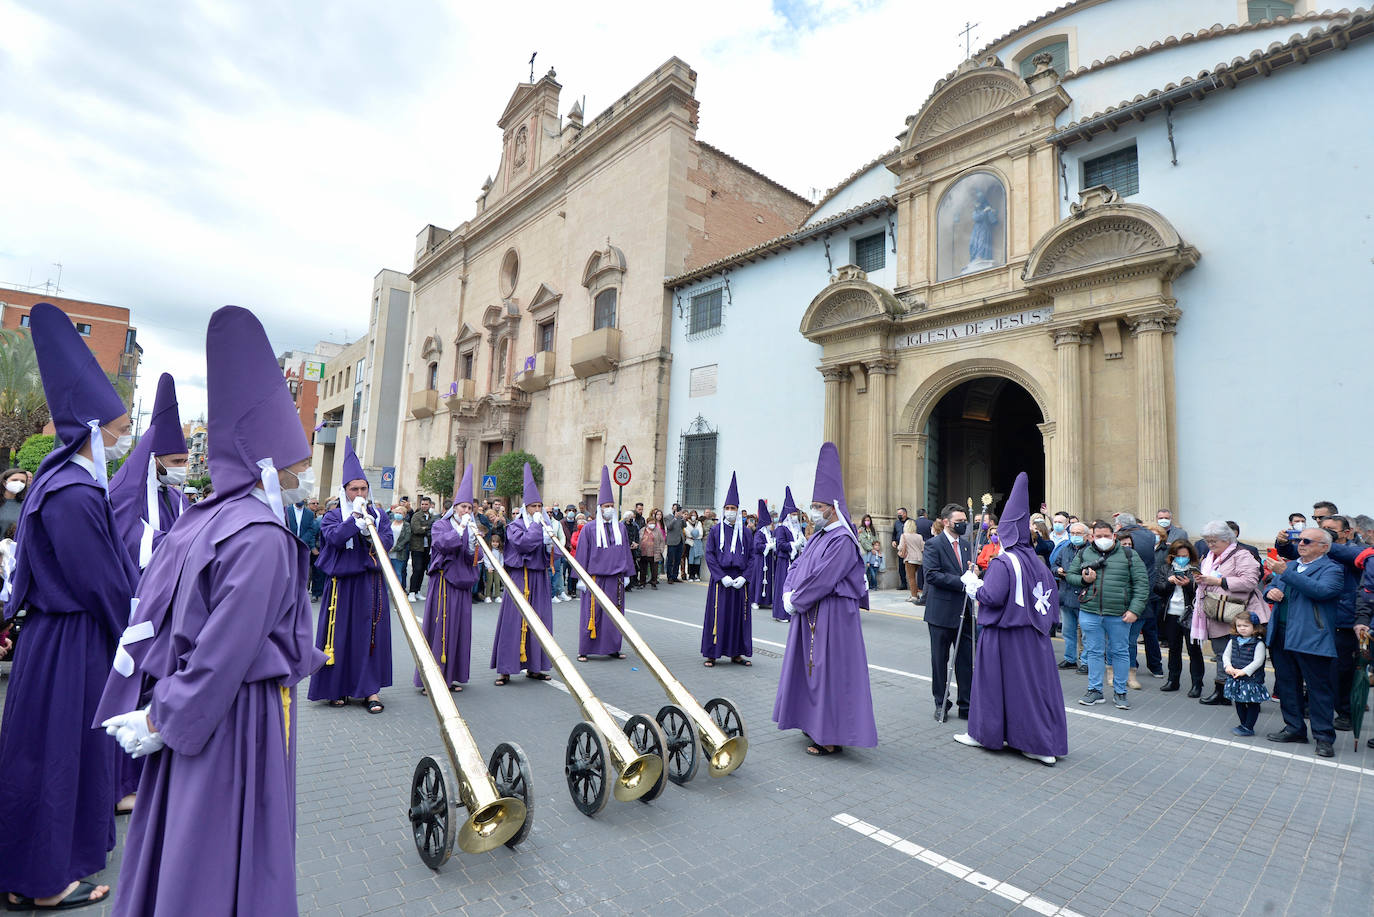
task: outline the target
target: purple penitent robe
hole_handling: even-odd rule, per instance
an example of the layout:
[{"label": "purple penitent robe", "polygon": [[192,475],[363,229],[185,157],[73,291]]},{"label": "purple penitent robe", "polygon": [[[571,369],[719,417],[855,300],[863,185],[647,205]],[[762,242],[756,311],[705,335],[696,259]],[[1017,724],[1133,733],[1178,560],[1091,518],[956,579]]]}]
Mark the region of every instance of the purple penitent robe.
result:
[{"label": "purple penitent robe", "polygon": [[27,607],[26,623],[13,660],[0,727],[0,772],[5,782],[0,797],[0,890],[30,897],[54,895],[72,881],[102,870],[115,843],[116,755],[122,752],[102,731],[91,727],[116,644],[127,625],[137,572],[118,538],[116,522],[105,493],[87,469],[70,462],[54,470],[28,498],[18,532],[19,556],[7,616]]},{"label": "purple penitent robe", "polygon": [[[596,583],[623,611],[625,604],[624,577],[634,575],[635,565],[629,546],[629,539],[622,522],[598,520],[586,523],[581,531],[576,556],[578,561],[593,577]],[[621,652],[622,634],[612,619],[605,614],[599,602],[588,589],[582,589],[579,634],[579,655],[613,655]],[[606,546],[599,545],[598,528]],[[614,539],[617,530],[621,539],[618,545]]]},{"label": "purple penitent robe", "polygon": [[782,605],[782,595],[786,588],[786,583],[792,562],[791,554],[793,541],[792,530],[785,524],[779,524],[774,528],[775,549],[770,559],[772,567],[771,573],[772,615],[775,620],[787,621],[789,617]]},{"label": "purple penitent robe", "polygon": [[[538,524],[517,518],[507,524],[504,563],[506,571],[548,629],[553,630],[551,587],[548,572],[548,551],[543,542],[543,532]],[[544,672],[551,668],[552,662],[528,628],[510,590],[506,590],[499,610],[490,666],[500,674],[509,675],[524,670],[530,673]]]},{"label": "purple penitent robe", "polygon": [[770,568],[774,553],[768,548],[771,535],[766,526],[761,526],[753,533],[751,557],[746,576],[750,602],[761,607],[770,607],[772,603],[772,584]]},{"label": "purple penitent robe", "polygon": [[[448,685],[465,683],[469,680],[472,633],[472,588],[480,574],[480,561],[470,545],[469,531],[455,528],[458,523],[451,516],[437,521],[431,529],[430,575],[423,624],[423,632]],[[422,683],[417,670],[414,677],[414,686],[421,687]]]},{"label": "purple penitent robe", "polygon": [[[245,495],[191,509],[144,572],[130,634],[141,626],[152,627],[152,637],[128,644],[123,675],[119,661],[109,678],[96,720],[149,705],[149,717],[164,739],[165,747],[147,758],[116,887],[113,915],[187,914],[280,916],[297,914],[295,871],[295,685],[323,661],[313,643],[308,592],[309,553],[260,499]],[[100,735],[117,752],[113,739]]]},{"label": "purple penitent robe", "polygon": [[749,605],[748,585],[735,589],[720,583],[723,577],[739,578],[747,572],[753,551],[752,541],[747,530],[740,531],[737,546],[734,539],[735,525],[722,522],[714,527],[706,538],[705,559],[710,577],[708,584],[701,645],[701,654],[708,659],[723,657],[752,656],[752,622]]},{"label": "purple penitent robe", "polygon": [[[791,566],[786,585],[796,612],[792,616],[773,715],[780,729],[802,729],[816,744],[829,745],[876,747],[877,733],[860,614],[861,601],[867,597],[864,568],[855,543],[840,527],[820,532],[808,542],[805,553]],[[783,594],[776,595],[777,604],[783,605]]]},{"label": "purple penitent robe", "polygon": [[[1054,651],[1049,635],[1051,626],[1060,620],[1055,579],[1029,546],[1018,544],[992,559],[977,595],[979,630],[967,734],[987,748],[998,749],[1008,746],[1028,754],[1059,757],[1068,753],[1066,715]],[[1021,572],[1020,603],[1017,602],[1017,578],[1010,556],[1015,556]]]},{"label": "purple penitent robe", "polygon": [[[370,536],[359,530],[351,514],[344,517],[336,506],[321,519],[321,548],[315,564],[327,577],[319,612],[316,646],[324,652],[325,664],[310,678],[309,701],[369,697],[392,683],[392,664],[389,598]],[[367,508],[386,549],[391,549],[393,537],[390,525],[383,525],[374,507]],[[379,563],[390,563],[385,556]]]}]

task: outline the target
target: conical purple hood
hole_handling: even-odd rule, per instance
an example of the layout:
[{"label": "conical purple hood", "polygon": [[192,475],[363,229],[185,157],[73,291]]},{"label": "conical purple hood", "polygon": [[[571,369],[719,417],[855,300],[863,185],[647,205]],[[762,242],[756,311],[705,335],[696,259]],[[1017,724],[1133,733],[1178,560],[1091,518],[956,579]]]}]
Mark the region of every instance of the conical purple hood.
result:
[{"label": "conical purple hood", "polygon": [[260,322],[249,310],[228,305],[213,313],[206,334],[208,409],[207,437],[210,474],[214,483],[214,503],[247,493],[262,477],[259,461],[270,458],[278,471],[312,456],[296,409],[267,336]]},{"label": "conical purple hood", "polygon": [[83,443],[90,437],[87,421],[95,420],[104,426],[129,411],[94,355],[65,313],[52,304],[39,302],[30,312],[30,327],[47,403],[57,435],[64,446]]},{"label": "conical purple hood", "polygon": [[607,466],[603,465],[601,475],[601,479],[598,497],[598,505],[603,505],[607,503],[613,503],[610,474]]},{"label": "conical purple hood", "polygon": [[526,505],[543,502],[538,488],[534,479],[530,464],[526,462],[523,468],[523,477],[524,481],[523,496],[522,502]]},{"label": "conical purple hood", "polygon": [[342,469],[342,484],[345,488],[350,483],[357,480],[367,480],[361,464],[356,454],[350,436],[345,436],[345,448]]},{"label": "conical purple hood", "polygon": [[732,471],[732,476],[723,505],[724,506],[734,505],[738,507],[740,503],[736,475]]},{"label": "conical purple hood", "polygon": [[815,481],[813,489],[812,502],[829,505],[837,503],[843,520],[848,524],[850,517],[844,492],[842,472],[837,448],[833,443],[828,441],[822,444],[819,454]]},{"label": "conical purple hood", "polygon": [[186,454],[188,450],[182,428],[174,380],[170,374],[164,373],[159,378],[151,421],[146,436],[151,442],[151,454],[156,456]]},{"label": "conical purple hood", "polygon": [[997,526],[997,535],[1000,543],[1005,547],[1009,548],[1017,544],[1031,546],[1030,531],[1028,489],[1028,480],[1026,472],[1018,474]]},{"label": "conical purple hood", "polygon": [[794,501],[790,486],[785,486],[785,495],[781,511],[781,516],[784,520],[794,513],[799,511]]},{"label": "conical purple hood", "polygon": [[464,473],[453,499],[454,504],[463,503],[474,503],[473,476],[473,465],[470,463],[466,465]]},{"label": "conical purple hood", "polygon": [[757,514],[759,526],[771,524],[772,520],[768,510],[767,504],[765,499],[760,498],[758,502],[758,512]]}]

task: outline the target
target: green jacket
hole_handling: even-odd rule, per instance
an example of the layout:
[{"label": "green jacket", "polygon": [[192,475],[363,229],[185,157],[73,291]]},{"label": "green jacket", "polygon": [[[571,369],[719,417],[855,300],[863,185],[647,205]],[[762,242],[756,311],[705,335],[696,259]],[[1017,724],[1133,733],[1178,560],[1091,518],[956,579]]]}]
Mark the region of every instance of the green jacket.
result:
[{"label": "green jacket", "polygon": [[[1134,550],[1115,545],[1105,555],[1090,543],[1075,556],[1066,571],[1065,581],[1070,587],[1083,589],[1079,610],[1108,616],[1122,616],[1128,611],[1139,617],[1143,615],[1148,601],[1150,589],[1149,579],[1144,563]],[[1097,577],[1092,584],[1085,584],[1082,577],[1082,567],[1101,565],[1104,560],[1106,564],[1097,569]]]}]

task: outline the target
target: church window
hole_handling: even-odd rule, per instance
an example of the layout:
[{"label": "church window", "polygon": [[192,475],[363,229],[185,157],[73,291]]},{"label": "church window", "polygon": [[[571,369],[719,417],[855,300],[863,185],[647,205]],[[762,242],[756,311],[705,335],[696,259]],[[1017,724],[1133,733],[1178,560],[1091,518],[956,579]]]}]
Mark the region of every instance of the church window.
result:
[{"label": "church window", "polygon": [[555,330],[555,324],[553,320],[549,320],[539,325],[537,329],[538,345],[539,352],[551,352],[554,350]]},{"label": "church window", "polygon": [[502,296],[508,298],[513,295],[518,281],[520,264],[517,252],[513,249],[507,251],[503,258],[499,273],[499,279]]},{"label": "church window", "polygon": [[719,327],[722,323],[723,301],[723,288],[719,288],[692,296],[689,329],[689,334],[695,334]]},{"label": "church window", "polygon": [[690,508],[705,509],[715,506],[715,489],[717,446],[717,432],[709,428],[700,414],[682,436],[680,447],[679,491],[681,504]]},{"label": "church window", "polygon": [[473,378],[474,366],[474,354],[471,350],[461,355],[462,374],[461,379],[470,380]]},{"label": "church window", "polygon": [[879,232],[854,240],[854,245],[853,263],[867,274],[881,270],[885,267],[886,239],[886,232]]},{"label": "church window", "polygon": [[426,388],[430,390],[437,390],[438,386],[438,362],[433,362],[428,365]]},{"label": "church window", "polygon": [[1248,22],[1252,24],[1267,20],[1273,20],[1284,17],[1291,17],[1295,11],[1295,4],[1291,2],[1281,2],[1281,0],[1248,0],[1247,6]]},{"label": "church window", "polygon": [[616,322],[617,290],[613,288],[604,290],[597,294],[594,301],[594,329],[614,327]]},{"label": "church window", "polygon": [[1067,39],[1061,39],[1050,44],[1042,45],[1024,53],[1019,62],[1019,74],[1024,79],[1030,77],[1037,69],[1034,59],[1041,54],[1049,54],[1052,59],[1050,66],[1062,77],[1068,69],[1068,44]]},{"label": "church window", "polygon": [[950,186],[941,199],[936,212],[937,234],[937,280],[946,280],[1001,266],[1006,263],[1006,191],[1000,179],[990,172],[974,172],[960,178]]},{"label": "church window", "polygon": [[1129,146],[1095,158],[1084,160],[1082,188],[1089,188],[1100,185],[1105,185],[1124,197],[1139,193],[1139,183],[1137,149],[1134,143]]}]

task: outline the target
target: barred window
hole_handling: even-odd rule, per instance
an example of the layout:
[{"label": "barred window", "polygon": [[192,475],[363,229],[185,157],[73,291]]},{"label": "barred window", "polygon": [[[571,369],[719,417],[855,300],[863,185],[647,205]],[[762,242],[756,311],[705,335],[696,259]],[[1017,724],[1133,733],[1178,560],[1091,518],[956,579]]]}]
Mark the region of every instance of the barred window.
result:
[{"label": "barred window", "polygon": [[715,289],[692,297],[689,329],[689,333],[693,334],[719,327],[722,323],[723,289]]},{"label": "barred window", "polygon": [[594,301],[594,330],[615,326],[616,321],[617,289],[607,289],[597,294]]},{"label": "barred window", "polygon": [[1294,14],[1295,4],[1291,2],[1279,2],[1279,0],[1251,0],[1247,3],[1248,21],[1252,24],[1265,20],[1272,20],[1284,17],[1290,17]]},{"label": "barred window", "polygon": [[885,244],[886,236],[883,231],[854,240],[853,263],[867,274],[884,269],[885,264]]},{"label": "barred window", "polygon": [[707,433],[683,435],[681,444],[682,454],[681,460],[680,501],[687,507],[703,509],[715,506],[714,491],[716,473],[717,433]]},{"label": "barred window", "polygon": [[1133,145],[1083,162],[1083,188],[1105,185],[1124,197],[1138,193],[1139,187],[1137,148]]}]

